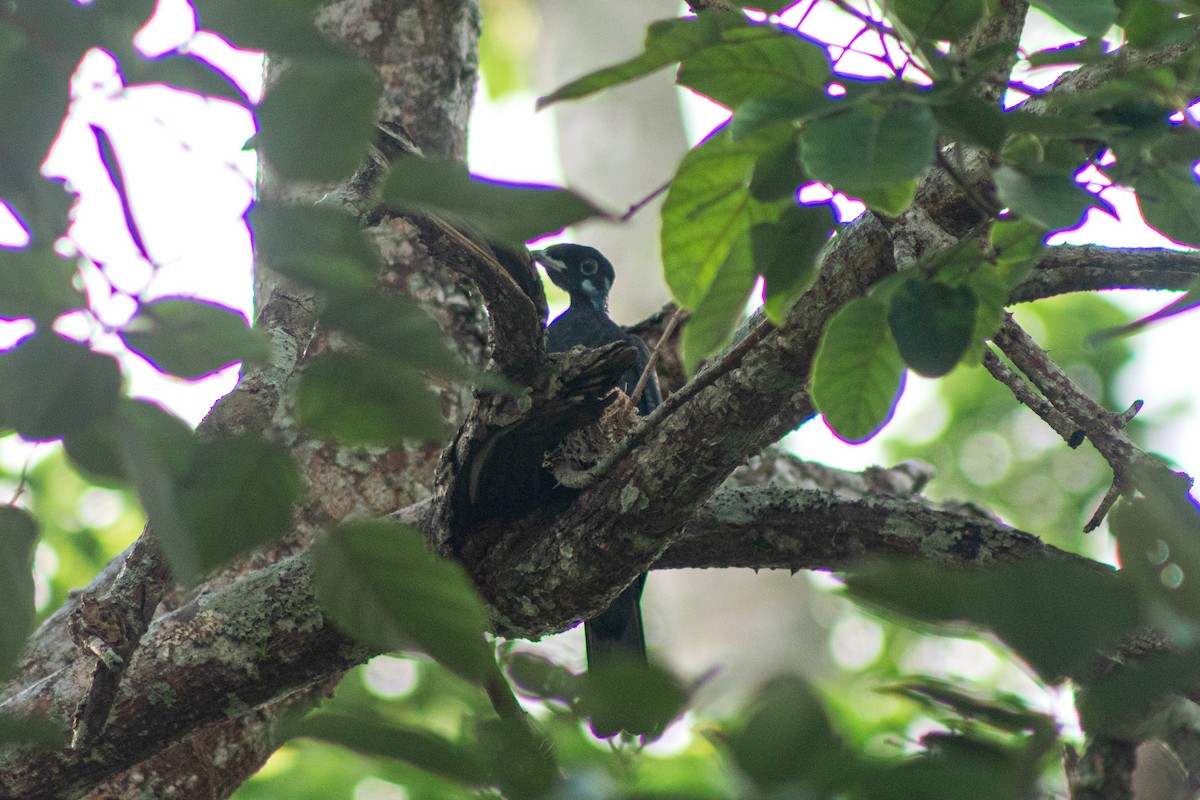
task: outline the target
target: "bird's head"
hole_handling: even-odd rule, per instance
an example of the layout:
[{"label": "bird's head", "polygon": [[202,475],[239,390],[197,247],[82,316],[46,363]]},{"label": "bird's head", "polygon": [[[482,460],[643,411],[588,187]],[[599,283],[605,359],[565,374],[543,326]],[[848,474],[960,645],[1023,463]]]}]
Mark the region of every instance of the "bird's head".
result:
[{"label": "bird's head", "polygon": [[615,277],[615,272],[611,263],[595,248],[576,244],[557,244],[532,254],[534,259],[545,267],[553,283],[569,293],[572,306],[585,305],[601,310],[606,310],[608,295]]}]

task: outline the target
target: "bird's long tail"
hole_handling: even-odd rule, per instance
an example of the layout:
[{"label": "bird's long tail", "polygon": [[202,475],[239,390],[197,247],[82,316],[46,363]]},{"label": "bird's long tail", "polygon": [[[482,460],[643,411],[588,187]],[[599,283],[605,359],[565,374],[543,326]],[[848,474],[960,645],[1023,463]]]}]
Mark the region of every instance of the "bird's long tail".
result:
[{"label": "bird's long tail", "polygon": [[615,660],[627,660],[634,659],[644,664],[647,658],[639,601],[646,578],[644,574],[622,591],[608,608],[585,623],[585,637],[589,670],[601,669]]}]

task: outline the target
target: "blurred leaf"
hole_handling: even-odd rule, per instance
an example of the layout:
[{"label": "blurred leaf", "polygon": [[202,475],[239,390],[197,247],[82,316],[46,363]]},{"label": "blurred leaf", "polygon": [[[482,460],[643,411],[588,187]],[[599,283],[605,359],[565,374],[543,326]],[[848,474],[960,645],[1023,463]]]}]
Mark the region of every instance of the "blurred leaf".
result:
[{"label": "blurred leaf", "polygon": [[695,18],[669,19],[652,23],[648,29],[644,52],[625,62],[590,73],[563,86],[538,100],[537,106],[539,110],[552,103],[563,100],[580,98],[612,86],[639,78],[679,61],[685,56],[717,43],[726,29],[745,26],[745,18],[739,14],[710,12],[701,11]]},{"label": "blurred leaf", "polygon": [[378,252],[363,236],[359,222],[347,214],[329,208],[287,204],[265,200],[256,203],[250,212],[249,221],[254,237],[256,256],[271,268],[310,287],[336,295],[356,295],[374,292],[383,265]]},{"label": "blurred leaf", "polygon": [[499,790],[499,795],[514,800],[538,800],[556,795],[563,782],[563,777],[555,761],[554,753],[548,750],[547,743],[531,740],[524,725],[513,719],[482,719],[475,727],[480,751],[488,757],[493,781]]},{"label": "blurred leaf", "polygon": [[38,523],[27,511],[10,505],[0,506],[0,606],[4,610],[0,617],[0,680],[6,679],[13,671],[33,629],[34,619],[34,584],[32,572],[34,548],[38,538]]},{"label": "blurred leaf", "polygon": [[836,313],[827,326],[815,359],[811,384],[812,397],[828,425],[840,439],[853,443],[863,442],[874,436],[890,419],[904,387],[905,367],[889,331],[886,306],[878,298],[862,297],[852,300]]},{"label": "blurred leaf", "polygon": [[121,375],[117,362],[113,357],[94,352],[85,345],[49,332],[39,331],[19,343],[15,350],[0,354],[0,428],[9,427],[30,441],[45,441],[58,438],[112,412],[120,397]]},{"label": "blurred leaf", "polygon": [[1092,684],[1080,688],[1077,694],[1077,706],[1082,727],[1092,735],[1110,735],[1116,738],[1137,737],[1143,730],[1141,724],[1156,702],[1172,692],[1185,692],[1195,686],[1200,670],[1200,649],[1193,647],[1180,652],[1156,653],[1127,659]]},{"label": "blurred leaf", "polygon": [[261,361],[267,357],[267,343],[261,335],[251,329],[240,312],[212,302],[187,298],[169,297],[141,304],[136,314],[120,332],[121,339],[129,349],[143,357],[161,372],[192,379],[205,376],[236,362],[247,361]]},{"label": "blurred leaf", "polygon": [[1000,730],[1015,733],[1026,731],[1038,731],[1050,736],[1056,731],[1057,725],[1053,717],[1031,710],[1020,697],[1012,695],[997,695],[989,697],[977,695],[953,683],[924,675],[904,677],[901,683],[886,687],[885,691],[909,698],[932,710],[941,707],[949,708],[964,719],[977,720]]},{"label": "blurred leaf", "polygon": [[592,669],[587,673],[579,699],[579,708],[590,718],[592,727],[597,736],[606,738],[623,731],[632,735],[655,738],[661,735],[669,723],[682,713],[686,699],[685,691],[670,673],[660,667],[642,664],[634,659],[615,661],[601,669]]},{"label": "blurred leaf", "polygon": [[150,59],[144,58],[123,60],[121,64],[121,70],[127,85],[150,84],[161,84],[171,88],[209,97],[224,99],[248,107],[252,103],[239,86],[227,75],[212,65],[194,56],[179,52],[169,52],[159,57]]},{"label": "blurred leaf", "polygon": [[[801,782],[808,785],[836,785],[839,774],[850,767],[851,762],[840,737],[832,728],[822,701],[807,683],[796,677],[776,677],[765,685],[748,709],[745,724],[728,732],[725,738],[735,763],[758,787],[767,788]],[[802,797],[824,795],[804,793]]]},{"label": "blurred leaf", "polygon": [[407,156],[396,160],[383,183],[382,200],[389,206],[422,214],[431,214],[474,228],[488,238],[503,244],[518,246],[527,241],[558,232],[569,225],[595,217],[608,218],[607,213],[581,196],[569,190],[550,186],[499,182],[471,176],[463,165],[455,161]]},{"label": "blurred leaf", "polygon": [[277,741],[298,737],[308,737],[343,747],[364,755],[395,759],[468,786],[482,785],[486,779],[486,772],[477,753],[422,728],[410,727],[368,718],[316,711],[298,719],[284,722],[277,731]]},{"label": "blurred leaf", "polygon": [[126,436],[136,437],[147,436],[159,445],[159,462],[170,476],[181,477],[190,466],[193,453],[193,431],[182,419],[167,412],[153,402],[121,398],[114,415],[94,419],[87,426],[67,432],[63,440],[64,450],[73,463],[91,478],[106,482],[123,482],[129,474],[123,460],[120,440]]},{"label": "blurred leaf", "polygon": [[1190,164],[1176,165],[1148,171],[1139,176],[1134,183],[1141,211],[1149,224],[1173,240],[1193,246],[1200,246],[1200,187]]},{"label": "blurred leaf", "polygon": [[815,205],[793,205],[782,214],[778,221],[755,225],[751,231],[755,270],[764,277],[764,310],[768,318],[777,325],[782,325],[788,311],[813,282],[817,274],[818,256],[828,242],[836,224],[830,204]]},{"label": "blurred leaf", "polygon": [[905,187],[934,162],[937,126],[929,106],[910,102],[889,103],[859,104],[842,111],[812,120],[807,123],[801,137],[801,157],[806,170],[813,178],[830,184],[838,190],[861,199],[886,213],[895,213],[901,196],[896,187]]},{"label": "blurred leaf", "polygon": [[474,587],[460,565],[429,553],[424,537],[417,529],[391,522],[377,521],[343,525],[313,546],[314,584],[318,599],[339,628],[358,639],[387,650],[417,646],[467,680],[478,683],[495,673],[495,662],[490,645],[483,639],[487,618]]},{"label": "blurred leaf", "polygon": [[1154,323],[1178,314],[1186,312],[1200,306],[1200,278],[1196,278],[1190,282],[1185,293],[1160,310],[1121,327],[1099,332],[1092,341],[1103,341],[1114,336],[1133,334]]},{"label": "blurred leaf", "polygon": [[378,102],[381,91],[378,77],[370,64],[354,57],[293,62],[268,89],[257,109],[258,130],[257,141],[263,155],[275,171],[285,180],[333,181],[349,178],[360,165],[374,137]]},{"label": "blurred leaf", "polygon": [[93,124],[88,124],[97,143],[99,156],[118,197],[127,233],[138,252],[148,264],[155,264],[154,260],[148,253],[137,223],[124,179],[124,174],[111,139],[102,128]]},{"label": "blurred leaf", "polygon": [[318,8],[323,4],[325,0],[257,0],[253,3],[247,3],[243,0],[195,0],[194,5],[202,28],[214,31],[242,49],[257,50],[299,58],[338,55],[345,52],[335,46],[332,41],[317,31],[313,23]]},{"label": "blurred leaf", "polygon": [[312,359],[305,367],[295,390],[297,420],[310,432],[352,445],[395,446],[407,440],[434,441],[445,439],[447,431],[440,400],[427,386],[420,373],[390,359],[365,353],[328,353]]},{"label": "blurred leaf", "polygon": [[680,343],[680,356],[687,374],[692,374],[702,361],[720,350],[728,343],[743,315],[756,279],[748,236],[732,244],[727,257],[705,295],[684,325]]},{"label": "blurred leaf", "polygon": [[976,325],[978,300],[970,288],[963,286],[952,287],[942,283],[909,277],[892,293],[888,311],[888,325],[901,356],[910,368],[925,377],[940,377],[953,369],[970,345]]},{"label": "blurred leaf", "polygon": [[800,34],[784,29],[763,26],[753,29],[757,32],[773,31],[776,35],[726,41],[684,56],[678,75],[678,82],[729,108],[735,108],[749,100],[759,101],[775,98],[786,98],[820,105],[827,101],[825,86],[830,77],[830,57],[824,47]]},{"label": "blurred leaf", "polygon": [[1058,65],[1091,63],[1103,59],[1106,55],[1104,42],[1096,39],[1071,42],[1040,50],[1029,55],[1026,59],[1031,66],[1037,67]]},{"label": "blurred leaf", "polygon": [[1112,0],[1032,0],[1032,5],[1039,8],[1072,30],[1089,37],[1101,37],[1117,22],[1117,9]]},{"label": "blurred leaf", "polygon": [[1071,174],[1054,170],[1025,171],[1002,165],[994,172],[994,181],[1001,202],[1019,216],[1042,226],[1049,232],[1073,228],[1080,224],[1087,209],[1096,204],[1093,197],[1077,183]]},{"label": "blurred leaf", "polygon": [[511,654],[505,659],[505,670],[510,679],[523,694],[536,698],[557,700],[568,703],[573,703],[579,694],[581,680],[578,676],[556,663],[535,653],[518,651]]},{"label": "blurred leaf", "polygon": [[1185,23],[1177,17],[1178,11],[1173,4],[1164,3],[1157,0],[1138,0],[1122,4],[1121,14],[1118,23],[1123,29],[1126,39],[1130,45],[1139,48],[1156,48],[1171,42],[1186,31]]},{"label": "blurred leaf", "polygon": [[1049,682],[1066,677],[1087,678],[1099,667],[1099,653],[1113,647],[1142,623],[1139,600],[1129,584],[1112,572],[1086,562],[1044,558],[1032,558],[969,569],[912,560],[868,563],[847,576],[847,586],[856,597],[917,619],[937,624],[968,623],[989,628],[1028,661]]},{"label": "blurred leaf", "polygon": [[969,32],[984,13],[983,0],[897,0],[886,7],[889,14],[895,16],[915,35],[923,39],[956,41]]},{"label": "blurred leaf", "polygon": [[1044,754],[1044,742],[1032,736],[1026,748],[1002,746],[998,743],[968,736],[952,734],[927,734],[922,741],[930,748],[925,754],[889,765],[861,770],[858,774],[859,796],[873,800],[960,800],[966,796],[975,800],[1010,800],[1029,796],[1040,774],[1037,763]]},{"label": "blurred leaf", "polygon": [[[794,198],[801,184],[807,182],[807,177],[799,160],[799,148],[798,141],[790,136],[786,143],[775,149],[761,153],[755,163],[749,187],[751,197],[764,203],[786,198]],[[732,134],[735,139],[742,138],[737,131],[737,119],[735,115]]]},{"label": "blurred leaf", "polygon": [[1019,285],[1036,266],[1039,261],[1044,248],[1044,231],[1038,226],[1026,221],[1006,217],[995,221],[989,232],[989,242],[994,251],[997,269],[1009,291]]},{"label": "blurred leaf", "polygon": [[73,287],[73,278],[76,272],[75,264],[48,249],[33,247],[18,249],[0,247],[0,319],[8,320],[30,318],[48,323],[66,312],[86,305],[86,297]]},{"label": "blurred leaf", "polygon": [[[25,717],[0,714],[0,744],[13,744],[23,747],[37,747],[56,748],[65,747],[68,739],[68,734],[54,725],[49,719],[42,717]],[[0,667],[0,676],[7,676],[7,671]]]},{"label": "blurred leaf", "polygon": [[370,294],[332,298],[322,311],[322,323],[351,334],[363,344],[370,346],[413,369],[425,370],[439,374],[466,378],[470,371],[448,345],[446,336],[428,314],[409,298],[399,295],[374,292]]},{"label": "blurred leaf", "polygon": [[998,103],[988,101],[976,94],[972,87],[963,86],[940,94],[937,98],[942,101],[932,105],[931,110],[942,133],[950,137],[985,147],[995,152],[1000,151],[1007,133],[1007,116],[1001,109]]},{"label": "blurred leaf", "polygon": [[[737,106],[730,127],[734,139],[740,139],[779,123],[788,123],[790,128],[796,122],[827,111],[835,102],[823,89],[804,91],[797,90],[792,97],[760,97],[752,96]],[[794,138],[789,163],[784,165],[788,172],[800,169]]]}]

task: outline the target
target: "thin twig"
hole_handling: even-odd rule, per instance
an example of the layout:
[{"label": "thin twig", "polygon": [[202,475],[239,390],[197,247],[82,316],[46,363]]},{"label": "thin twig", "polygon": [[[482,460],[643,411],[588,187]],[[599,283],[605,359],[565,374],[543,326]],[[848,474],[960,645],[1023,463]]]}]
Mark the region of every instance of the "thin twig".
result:
[{"label": "thin twig", "polygon": [[637,406],[644,390],[650,378],[653,374],[661,351],[665,346],[685,312],[681,307],[676,309],[664,327],[663,331],[650,356],[630,399],[633,405]]},{"label": "thin twig", "polygon": [[671,186],[671,181],[669,180],[658,187],[645,197],[632,205],[622,216],[617,219],[621,222],[626,222],[647,205],[667,190]]},{"label": "thin twig", "polygon": [[1083,442],[1086,437],[1084,430],[1074,424],[1048,401],[1034,390],[1023,377],[1001,360],[990,347],[985,345],[982,362],[990,374],[1009,389],[1020,403],[1029,408],[1057,433],[1062,437],[1069,447],[1076,448]]}]

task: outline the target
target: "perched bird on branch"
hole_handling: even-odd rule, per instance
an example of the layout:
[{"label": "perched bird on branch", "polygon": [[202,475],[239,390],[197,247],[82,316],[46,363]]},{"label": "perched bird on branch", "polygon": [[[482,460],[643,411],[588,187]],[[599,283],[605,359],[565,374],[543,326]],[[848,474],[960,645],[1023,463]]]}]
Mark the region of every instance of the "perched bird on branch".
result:
[{"label": "perched bird on branch", "polygon": [[[623,330],[608,316],[608,296],[615,277],[613,265],[596,249],[576,244],[558,244],[534,253],[535,260],[544,266],[552,281],[570,295],[569,309],[554,320],[547,330],[547,352],[565,352],[577,345],[596,348],[616,342],[628,342],[637,348],[638,355],[635,367],[622,374],[617,386],[631,397],[650,360],[650,351],[642,339]],[[585,622],[585,637],[589,669],[601,667],[617,658],[635,658],[645,663],[646,653],[639,602],[646,577],[644,573],[620,593],[609,608]],[[647,415],[662,402],[657,379],[651,375],[637,401],[638,414]]]}]

